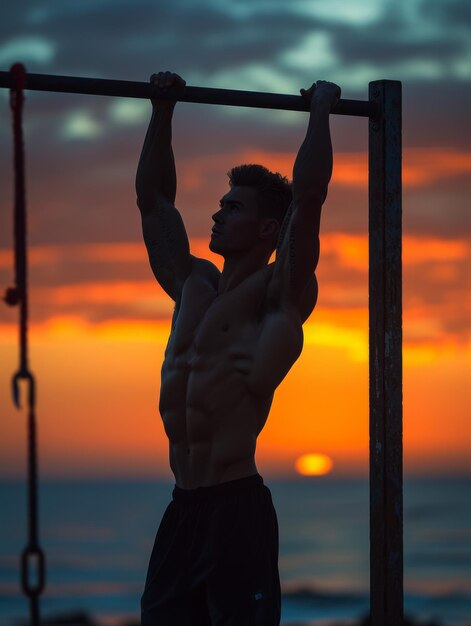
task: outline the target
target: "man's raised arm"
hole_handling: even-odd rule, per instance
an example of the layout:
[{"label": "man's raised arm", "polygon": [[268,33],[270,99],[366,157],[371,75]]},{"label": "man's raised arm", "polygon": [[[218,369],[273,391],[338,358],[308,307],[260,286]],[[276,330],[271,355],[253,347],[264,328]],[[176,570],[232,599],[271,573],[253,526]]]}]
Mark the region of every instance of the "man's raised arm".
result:
[{"label": "man's raised arm", "polygon": [[307,201],[317,205],[323,203],[327,194],[327,188],[332,174],[333,160],[329,123],[329,115],[332,108],[340,98],[340,89],[336,84],[318,80],[309,90],[301,90],[302,96],[310,102],[310,116],[306,136],[299,150],[293,169],[293,199],[296,206],[304,205]]},{"label": "man's raised arm", "polygon": [[[144,239],[147,249],[151,267],[156,278],[162,287],[174,300],[178,300],[182,286],[190,270],[190,257],[188,237],[181,217],[174,205],[176,193],[176,175],[175,164],[171,141],[172,137],[172,120],[175,101],[152,100],[153,112],[142,150],[136,174],[136,183],[137,203],[141,213]],[[161,72],[150,77],[152,82],[162,88],[183,89],[186,82],[175,74],[168,72]]]},{"label": "man's raised arm", "polygon": [[282,226],[278,244],[273,287],[280,289],[280,297],[287,297],[299,304],[305,296],[306,287],[310,285],[316,286],[314,273],[319,259],[319,233],[321,209],[326,197],[333,166],[332,148],[329,125],[329,113],[340,97],[340,88],[335,84],[324,81],[317,81],[309,90],[301,90],[302,95],[310,104],[310,114],[307,132],[296,158],[293,170],[293,202]]}]

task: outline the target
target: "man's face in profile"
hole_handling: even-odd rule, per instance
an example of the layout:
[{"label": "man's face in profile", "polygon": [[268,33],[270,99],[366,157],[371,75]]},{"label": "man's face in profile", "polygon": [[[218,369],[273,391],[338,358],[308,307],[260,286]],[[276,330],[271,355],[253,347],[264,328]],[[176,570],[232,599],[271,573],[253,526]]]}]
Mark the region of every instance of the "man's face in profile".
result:
[{"label": "man's face in profile", "polygon": [[259,241],[260,220],[256,198],[256,191],[250,187],[234,186],[221,198],[219,211],[212,216],[214,222],[209,247],[211,251],[223,255],[250,249]]}]

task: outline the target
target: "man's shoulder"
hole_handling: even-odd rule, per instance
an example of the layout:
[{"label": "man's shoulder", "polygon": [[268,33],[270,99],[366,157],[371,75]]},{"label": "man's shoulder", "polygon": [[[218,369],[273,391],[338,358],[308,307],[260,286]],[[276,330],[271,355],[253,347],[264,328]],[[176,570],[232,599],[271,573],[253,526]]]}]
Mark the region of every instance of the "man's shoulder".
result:
[{"label": "man's shoulder", "polygon": [[206,280],[217,289],[217,288],[221,274],[220,270],[210,261],[190,254],[191,266],[189,277]]},{"label": "man's shoulder", "polygon": [[284,276],[282,272],[277,271],[277,263],[283,263],[282,258],[271,265],[271,272],[268,276],[267,291],[267,307],[270,311],[281,312],[291,312],[296,311],[300,318],[303,325],[312,312],[317,302],[318,292],[318,282],[314,272],[301,293],[294,297],[291,290],[284,280]]}]

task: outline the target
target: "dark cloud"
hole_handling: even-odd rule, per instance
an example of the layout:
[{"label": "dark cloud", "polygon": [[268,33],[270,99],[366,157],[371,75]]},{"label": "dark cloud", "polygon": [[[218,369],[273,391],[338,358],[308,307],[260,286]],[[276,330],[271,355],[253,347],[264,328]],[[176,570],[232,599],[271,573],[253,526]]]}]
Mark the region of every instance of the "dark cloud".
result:
[{"label": "dark cloud", "polygon": [[[328,31],[332,39],[332,47],[339,56],[339,62],[351,65],[358,63],[366,63],[386,69],[391,66],[404,61],[410,62],[425,61],[432,63],[444,64],[464,56],[469,48],[469,39],[458,30],[451,31],[443,28],[442,10],[449,11],[449,2],[435,1],[436,10],[431,12],[424,11],[424,5],[428,6],[431,2],[423,3],[418,16],[411,21],[411,13],[415,11],[414,2],[410,3],[409,11],[405,9],[405,3],[388,3],[377,19],[365,25],[354,26],[344,23],[328,23]],[[420,75],[416,79],[421,80]]]},{"label": "dark cloud", "polygon": [[344,27],[336,29],[333,47],[339,56],[341,62],[356,63],[362,62],[369,63],[373,62],[376,67],[384,66],[386,68],[399,62],[410,61],[427,61],[444,64],[466,53],[467,43],[463,40],[452,39],[443,35],[439,36],[431,36],[424,39],[416,33],[404,33],[391,31],[387,28],[375,26],[370,29],[363,29],[356,31]]},{"label": "dark cloud", "polygon": [[404,146],[453,146],[469,150],[469,134],[466,130],[469,124],[466,118],[471,102],[471,81],[460,81],[447,78],[440,81],[430,80],[419,83],[412,81],[405,81],[403,85],[403,126]]},{"label": "dark cloud", "polygon": [[457,181],[446,181],[440,184],[406,190],[403,201],[404,217],[404,227],[406,233],[421,234],[425,236],[437,236],[447,239],[467,237],[471,239],[471,221],[469,217],[469,184],[464,178]]},{"label": "dark cloud", "polygon": [[[305,37],[315,32],[327,34],[341,68],[367,62],[381,74],[390,66],[405,61],[424,61],[444,64],[465,54],[466,38],[440,28],[443,4],[436,3],[425,23],[432,21],[439,28],[426,29],[417,23],[411,24],[407,14],[399,3],[384,11],[377,20],[363,26],[326,18],[317,18],[295,11],[284,5],[260,3],[237,3],[235,10],[226,3],[204,2],[151,2],[147,0],[85,3],[58,3],[51,0],[42,4],[42,9],[6,11],[6,19],[2,25],[4,38],[38,35],[55,44],[56,54],[50,70],[60,73],[141,79],[157,69],[172,69],[189,75],[193,72],[210,74],[258,63],[267,63],[282,70],[279,61],[283,54],[301,44]],[[301,78],[308,74],[304,66],[290,70]],[[456,2],[452,4],[457,15],[465,10],[463,3]],[[30,71],[39,71],[38,63],[30,61]],[[317,64],[313,56],[312,68]]]},{"label": "dark cloud", "polygon": [[[249,16],[235,16],[225,8],[225,4],[205,3],[166,2],[158,3],[142,0],[135,2],[99,3],[80,5],[46,3],[43,18],[35,20],[28,19],[28,13],[23,10],[3,25],[5,36],[23,36],[39,34],[56,45],[54,72],[75,75],[81,74],[111,77],[134,78],[139,71],[142,77],[158,69],[171,69],[182,72],[201,71],[208,73],[255,62],[269,62],[283,49],[295,44],[307,32],[315,26],[316,22],[295,14],[284,8],[263,16],[263,21],[258,19],[255,11]],[[31,71],[39,71],[35,62],[31,62]]]},{"label": "dark cloud", "polygon": [[[455,59],[465,59],[461,22],[469,10],[467,2],[454,0],[413,3],[409,12],[401,2],[390,4],[376,20],[363,24],[304,15],[286,3],[260,2],[154,2],[150,0],[86,1],[75,3],[47,0],[36,7],[7,0],[0,28],[3,43],[24,36],[38,36],[54,45],[57,53],[49,65],[32,59],[27,66],[32,71],[144,80],[156,69],[175,69],[191,80],[191,76],[223,76],[227,70],[228,87],[245,87],[229,84],[236,70],[249,69],[255,65],[304,84],[317,66],[315,57],[288,70],[283,54],[301,47],[312,33],[327,34],[334,55],[331,75],[353,75],[364,64],[371,68],[372,78],[386,76],[399,61],[405,68],[417,61],[439,65],[443,71]],[[31,235],[36,243],[68,241],[124,241],[141,237],[135,218],[134,174],[147,122],[124,125],[110,119],[110,99],[74,95],[28,93],[26,104],[27,181],[31,213]],[[179,105],[175,116],[174,142],[179,170],[192,159],[215,155],[221,163],[204,173],[200,188],[185,190],[181,184],[178,199],[192,235],[206,236],[216,195],[225,187],[230,154],[251,150],[282,153],[296,152],[303,138],[308,117],[302,113],[288,121],[269,111],[244,111],[240,116],[225,108],[200,105]],[[451,147],[469,151],[469,139],[466,133],[471,87],[465,76],[428,77],[418,71],[404,79],[404,147]],[[471,231],[471,221],[465,207],[470,188],[461,179],[405,191],[406,223],[411,232],[438,232],[448,237]],[[329,196],[329,213],[324,222],[325,229],[363,232],[366,227],[366,190],[333,186]],[[340,152],[367,150],[367,120],[337,118],[332,121],[334,148]],[[0,200],[2,210],[9,215],[11,188],[11,142],[8,104],[0,99],[0,113],[7,122],[1,125],[0,186],[6,191]],[[95,137],[66,140],[63,131],[68,119],[79,112],[98,129]],[[368,71],[361,88],[354,85],[344,90],[345,97],[367,99]],[[1,234],[0,245],[8,244],[10,227]],[[415,6],[417,18],[411,18]]]},{"label": "dark cloud", "polygon": [[471,5],[469,0],[423,0],[420,4],[420,19],[428,22],[431,18],[443,26],[451,26],[460,30],[469,37],[469,30],[471,22]]}]

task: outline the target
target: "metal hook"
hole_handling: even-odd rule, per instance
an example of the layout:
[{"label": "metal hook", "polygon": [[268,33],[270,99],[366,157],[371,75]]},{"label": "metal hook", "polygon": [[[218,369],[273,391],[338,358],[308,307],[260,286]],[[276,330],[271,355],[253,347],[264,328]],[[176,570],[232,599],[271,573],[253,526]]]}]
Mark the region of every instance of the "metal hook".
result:
[{"label": "metal hook", "polygon": [[20,370],[13,376],[12,383],[12,391],[13,399],[15,406],[19,409],[21,408],[20,397],[20,391],[19,380],[28,380],[28,404],[31,409],[35,404],[35,383],[34,376],[27,370]]}]

